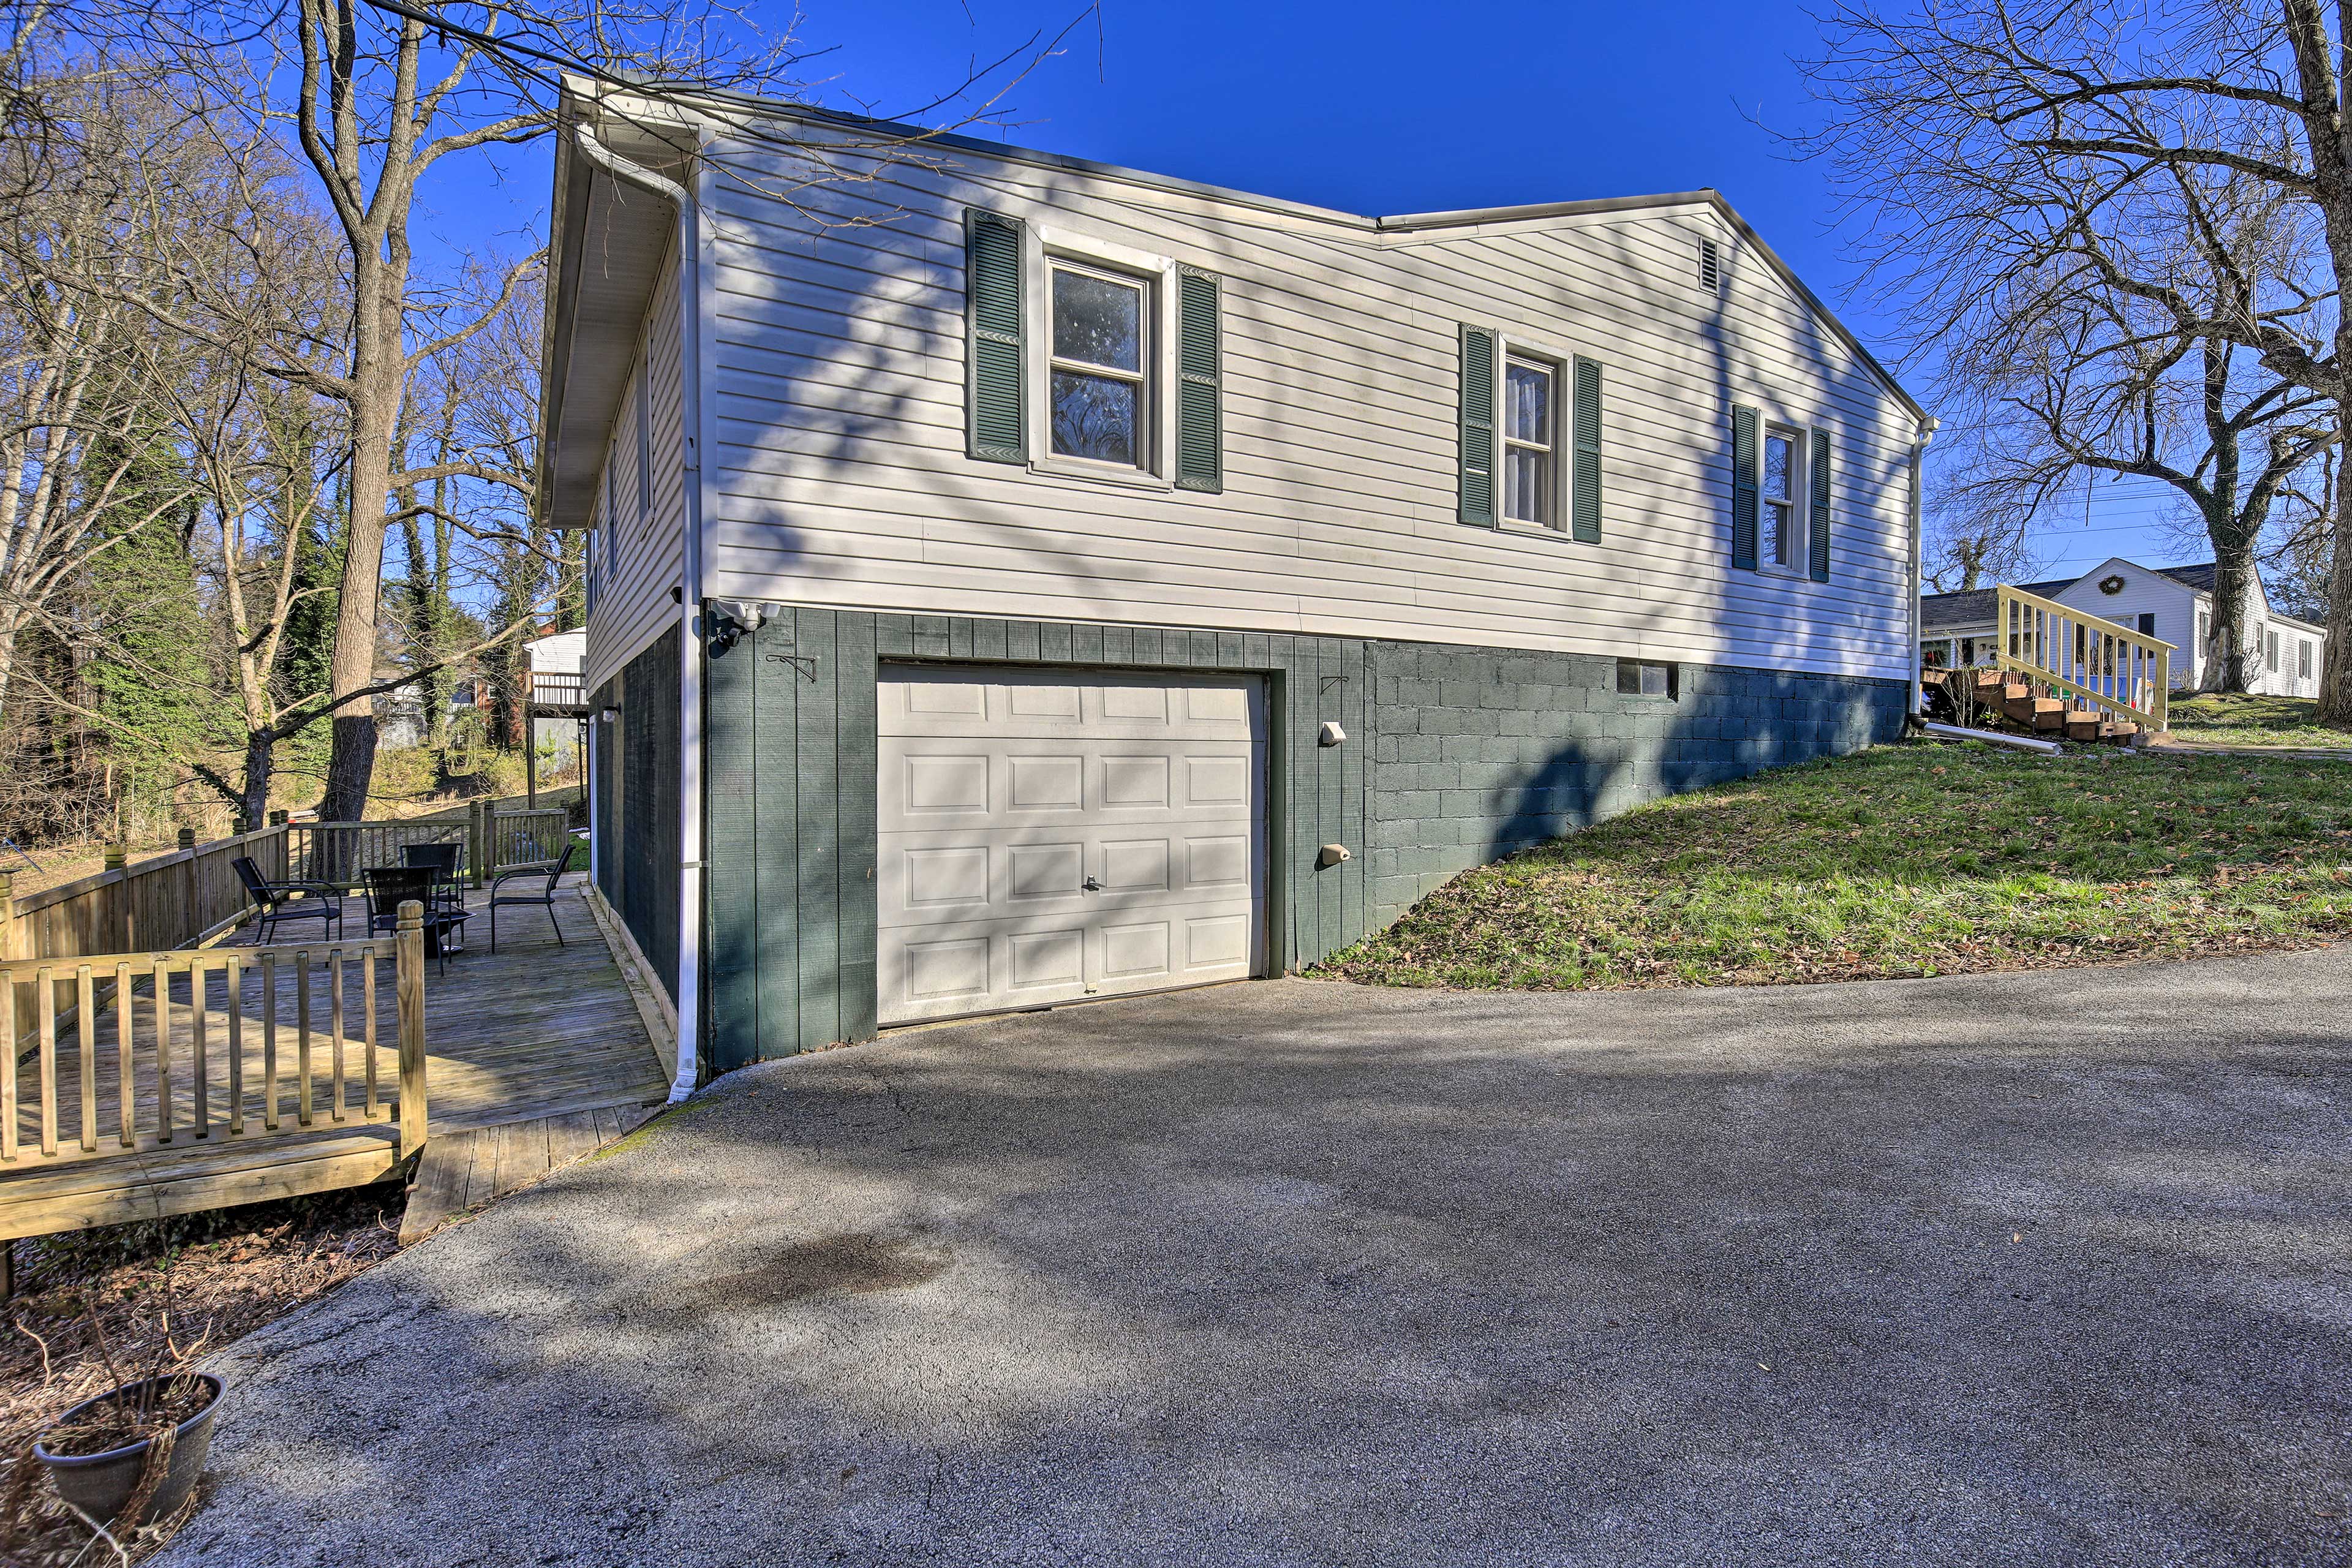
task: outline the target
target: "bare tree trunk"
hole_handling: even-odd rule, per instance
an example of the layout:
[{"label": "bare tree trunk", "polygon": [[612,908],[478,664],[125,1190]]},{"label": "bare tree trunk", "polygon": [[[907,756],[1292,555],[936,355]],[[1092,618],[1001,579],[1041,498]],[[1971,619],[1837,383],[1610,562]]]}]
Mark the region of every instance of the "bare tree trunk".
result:
[{"label": "bare tree trunk", "polygon": [[332,745],[321,815],[331,821],[358,821],[365,816],[378,733],[371,698],[351,699],[373,684],[379,649],[378,620],[394,442],[404,390],[405,374],[397,303],[385,299],[406,271],[404,261],[397,275],[380,264],[363,265],[354,346],[352,462],[348,486],[350,510],[331,672],[331,695],[339,703],[332,721]]},{"label": "bare tree trunk", "polygon": [[2328,584],[2326,633],[2316,715],[2323,722],[2352,725],[2352,481],[2336,485],[2335,536]]}]

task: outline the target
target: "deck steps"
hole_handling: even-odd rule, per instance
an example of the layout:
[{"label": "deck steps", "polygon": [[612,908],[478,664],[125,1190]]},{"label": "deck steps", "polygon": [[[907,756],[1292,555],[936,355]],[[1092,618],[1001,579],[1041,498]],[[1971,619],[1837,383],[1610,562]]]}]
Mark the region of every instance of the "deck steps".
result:
[{"label": "deck steps", "polygon": [[2012,727],[2039,734],[2063,735],[2065,739],[2080,742],[2132,744],[2141,731],[2137,723],[2112,721],[2098,709],[2075,707],[2063,699],[2037,695],[2034,689],[2008,671],[1979,669],[1974,676],[1974,698],[1979,705],[2001,715]]},{"label": "deck steps", "polygon": [[661,1105],[631,1102],[452,1132],[436,1133],[425,1147],[401,1225],[400,1244],[410,1245],[457,1216],[518,1189],[621,1139],[657,1111]]}]

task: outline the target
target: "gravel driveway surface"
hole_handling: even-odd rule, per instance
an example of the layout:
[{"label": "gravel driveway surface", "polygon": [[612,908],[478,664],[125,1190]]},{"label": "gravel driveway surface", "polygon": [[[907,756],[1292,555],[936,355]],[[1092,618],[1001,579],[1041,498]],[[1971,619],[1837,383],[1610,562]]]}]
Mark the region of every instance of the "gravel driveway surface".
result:
[{"label": "gravel driveway surface", "polygon": [[1425,994],[1282,981],[936,1028],[740,1072],[632,1141],[419,1246],[220,1357],[234,1384],[213,1450],[214,1500],[162,1562],[198,1564],[1402,1563],[2346,1564],[2352,1544],[2352,947],[2213,963],[1800,988],[1554,995]]}]

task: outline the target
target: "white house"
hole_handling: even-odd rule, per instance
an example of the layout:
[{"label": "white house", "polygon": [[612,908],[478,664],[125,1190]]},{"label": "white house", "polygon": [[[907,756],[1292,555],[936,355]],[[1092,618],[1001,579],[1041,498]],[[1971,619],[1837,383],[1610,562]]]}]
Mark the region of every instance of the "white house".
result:
[{"label": "white house", "polygon": [[776,103],[762,134],[601,103],[584,89],[566,101],[556,173],[541,489],[551,523],[588,530],[596,882],[675,1001],[688,1071],[860,1038],[889,1024],[1294,970],[1362,937],[1462,869],[1666,793],[1894,737],[1913,698],[1920,409],[1715,192],[1374,218],[951,136],[895,156],[888,128]]},{"label": "white house", "polygon": [[534,756],[543,755],[550,766],[560,770],[568,767],[577,745],[580,724],[563,711],[576,707],[585,696],[580,681],[585,659],[586,636],[584,629],[577,628],[532,637],[523,645],[531,682],[530,710]]},{"label": "white house", "polygon": [[[2149,568],[2120,557],[2112,557],[2080,575],[2014,585],[2021,590],[2087,612],[2175,645],[2170,680],[2176,689],[2201,689],[2213,672],[2212,612],[2215,563]],[[2268,695],[2316,697],[2325,655],[2325,628],[2276,611],[2258,579],[2247,592],[2242,620],[2254,660],[2249,690]],[[1923,667],[1932,668],[1974,664],[1990,657],[1995,626],[1994,589],[1922,595],[1920,650]]]}]

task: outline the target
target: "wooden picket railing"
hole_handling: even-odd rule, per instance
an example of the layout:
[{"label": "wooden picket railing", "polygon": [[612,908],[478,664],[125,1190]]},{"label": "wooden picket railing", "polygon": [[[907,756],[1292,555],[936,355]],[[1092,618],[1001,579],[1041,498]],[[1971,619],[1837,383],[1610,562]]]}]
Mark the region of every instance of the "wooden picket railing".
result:
[{"label": "wooden picket railing", "polygon": [[[427,1131],[423,907],[403,904],[396,935],[366,941],[100,954],[0,965],[0,987],[36,1016],[32,1048],[0,1051],[0,1236],[24,1236],[380,1180],[423,1147]],[[341,1130],[360,1136],[320,1145],[317,1138]]]},{"label": "wooden picket railing", "polygon": [[2176,646],[2122,625],[2002,584],[1996,588],[1995,664],[2082,708],[2095,709],[2113,721],[2160,731],[2168,727],[2169,658]]},{"label": "wooden picket railing", "polygon": [[[188,835],[180,850],[131,865],[120,866],[28,894],[11,897],[5,875],[0,875],[0,965],[32,960],[75,961],[89,955],[192,949],[235,927],[251,906],[231,866],[238,857],[251,857],[268,879],[283,880],[288,874],[288,835],[281,825],[196,846]],[[10,1026],[9,1038],[26,1042],[36,1028],[36,1016],[27,995],[18,997],[12,1010],[0,1008],[0,1022]]]},{"label": "wooden picket railing", "polygon": [[568,812],[562,808],[545,808],[534,810],[498,811],[490,816],[491,846],[489,862],[495,873],[520,867],[543,865],[569,854],[571,840]]},{"label": "wooden picket railing", "polygon": [[300,822],[289,825],[289,843],[287,858],[291,879],[319,881],[341,889],[359,886],[362,870],[403,866],[403,849],[411,845],[455,843],[466,847],[460,860],[462,869],[478,864],[472,833],[467,822],[424,818],[410,820],[348,822]]}]

